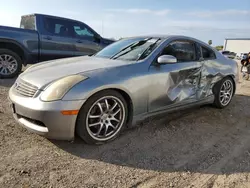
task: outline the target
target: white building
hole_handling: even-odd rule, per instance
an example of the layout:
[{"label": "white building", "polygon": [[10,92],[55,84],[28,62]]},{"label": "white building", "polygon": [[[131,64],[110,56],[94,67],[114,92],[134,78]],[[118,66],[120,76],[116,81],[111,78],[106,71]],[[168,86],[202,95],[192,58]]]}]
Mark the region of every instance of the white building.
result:
[{"label": "white building", "polygon": [[237,53],[246,53],[250,52],[250,38],[227,38],[226,40],[225,38],[224,45],[224,49],[222,50],[225,50]]}]

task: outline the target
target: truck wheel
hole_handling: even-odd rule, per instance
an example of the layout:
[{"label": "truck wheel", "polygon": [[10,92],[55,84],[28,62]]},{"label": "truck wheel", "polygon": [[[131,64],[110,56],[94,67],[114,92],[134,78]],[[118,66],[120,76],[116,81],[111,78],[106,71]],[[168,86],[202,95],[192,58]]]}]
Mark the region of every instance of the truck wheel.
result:
[{"label": "truck wheel", "polygon": [[0,78],[13,78],[17,76],[21,71],[22,67],[22,61],[19,55],[12,51],[7,49],[0,49]]}]

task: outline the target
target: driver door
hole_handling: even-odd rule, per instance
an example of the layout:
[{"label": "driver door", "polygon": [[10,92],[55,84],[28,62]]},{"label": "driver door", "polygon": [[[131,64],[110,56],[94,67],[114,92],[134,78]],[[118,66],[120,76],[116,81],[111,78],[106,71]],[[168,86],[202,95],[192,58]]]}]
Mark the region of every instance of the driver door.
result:
[{"label": "driver door", "polygon": [[198,101],[197,92],[201,76],[202,64],[203,63],[198,60],[199,58],[197,54],[196,55],[197,49],[195,42],[187,40],[176,40],[169,43],[158,56],[165,55],[171,55],[177,58],[177,63],[163,64],[159,64],[155,62],[150,66],[149,71],[152,78],[150,81],[149,102],[148,111],[152,112],[186,104]]},{"label": "driver door", "polygon": [[72,32],[75,39],[74,46],[75,44],[75,50],[76,48],[75,55],[78,56],[89,55],[94,54],[102,49],[102,47],[100,44],[100,39],[96,37],[97,35],[91,28],[84,24],[79,22],[71,22],[73,30]]}]

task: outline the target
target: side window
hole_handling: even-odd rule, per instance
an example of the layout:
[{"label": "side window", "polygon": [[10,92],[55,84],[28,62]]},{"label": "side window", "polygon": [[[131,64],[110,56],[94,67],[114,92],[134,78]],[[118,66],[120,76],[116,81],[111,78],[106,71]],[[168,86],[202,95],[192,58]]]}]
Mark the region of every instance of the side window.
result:
[{"label": "side window", "polygon": [[202,52],[202,55],[204,59],[215,59],[216,57],[214,52],[213,51],[213,50],[207,48],[202,46],[201,48]]},{"label": "side window", "polygon": [[194,43],[193,43],[189,41],[173,41],[175,42],[171,42],[162,52],[161,55],[171,55],[175,57],[176,57],[178,62],[185,62],[194,61],[198,58],[196,58],[195,47]]},{"label": "side window", "polygon": [[88,37],[92,38],[94,37],[94,33],[83,24],[79,23],[73,23],[73,37]]},{"label": "side window", "polygon": [[70,29],[68,25],[67,21],[53,18],[45,18],[44,21],[44,26],[46,31],[54,35],[56,35],[66,37],[70,37]]}]

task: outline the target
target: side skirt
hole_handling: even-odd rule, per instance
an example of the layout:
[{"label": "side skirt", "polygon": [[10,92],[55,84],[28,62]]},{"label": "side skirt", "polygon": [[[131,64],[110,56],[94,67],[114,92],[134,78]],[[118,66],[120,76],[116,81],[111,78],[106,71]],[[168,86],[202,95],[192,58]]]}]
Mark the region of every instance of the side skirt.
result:
[{"label": "side skirt", "polygon": [[151,117],[166,113],[168,113],[176,111],[188,109],[197,106],[201,106],[206,104],[210,104],[214,102],[214,96],[212,95],[200,101],[194,102],[189,104],[181,105],[173,107],[169,107],[163,110],[159,111],[152,112],[148,113],[141,114],[133,117],[132,123],[131,126],[135,126],[135,125],[149,117]]}]

